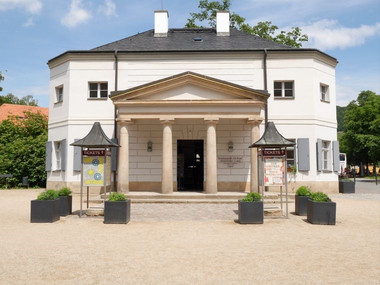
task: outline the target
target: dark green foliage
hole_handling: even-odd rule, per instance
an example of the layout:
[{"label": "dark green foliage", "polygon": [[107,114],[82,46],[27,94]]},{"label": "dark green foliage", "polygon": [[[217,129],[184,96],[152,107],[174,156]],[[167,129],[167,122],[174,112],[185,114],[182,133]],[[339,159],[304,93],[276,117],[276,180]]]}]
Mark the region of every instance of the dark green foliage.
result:
[{"label": "dark green foliage", "polygon": [[310,198],[312,201],[317,202],[331,202],[331,200],[328,196],[327,194],[320,192],[314,192],[316,193],[311,193]]},{"label": "dark green foliage", "polygon": [[68,196],[72,193],[71,192],[70,188],[66,187],[62,188],[58,191],[58,195],[61,196]]},{"label": "dark green foliage", "polygon": [[[3,78],[2,74],[0,70],[0,82],[4,80],[4,76]],[[0,85],[0,91],[4,90],[3,89]],[[0,104],[1,106],[1,101]]]},{"label": "dark green foliage", "polygon": [[345,130],[344,118],[347,107],[336,106],[337,116],[337,131],[340,132],[344,132]]},{"label": "dark green foliage", "polygon": [[310,196],[311,194],[310,190],[305,186],[301,186],[297,189],[296,194],[296,195],[301,196]]},{"label": "dark green foliage", "polygon": [[255,192],[250,192],[252,193],[248,193],[246,197],[241,200],[244,202],[256,202],[261,201],[262,198],[260,194]]},{"label": "dark green foliage", "polygon": [[126,201],[126,196],[124,194],[115,192],[113,192],[110,194],[109,201]]},{"label": "dark green foliage", "polygon": [[[250,34],[256,35],[269,40],[285,45],[298,48],[302,46],[302,42],[308,41],[308,36],[301,33],[301,29],[298,27],[292,27],[292,30],[288,32],[284,31],[278,32],[278,26],[274,25],[270,21],[258,22],[256,26],[252,26],[247,23],[245,18],[235,13],[230,13],[230,26]],[[231,2],[230,0],[213,1],[205,0],[200,0],[198,7],[201,11],[198,13],[190,13],[191,18],[187,19],[186,28],[202,28],[202,25],[197,25],[196,21],[201,23],[207,21],[209,26],[214,27],[216,26],[216,13],[220,10],[230,10]]]},{"label": "dark green foliage", "polygon": [[12,174],[13,178],[3,179],[0,180],[0,187],[4,187],[8,188],[21,186],[22,181],[22,177],[28,176],[30,187],[45,187],[46,180],[45,163],[45,146],[47,139],[47,117],[38,113],[34,114],[26,111],[24,120],[14,117],[12,117],[0,123],[0,174]]},{"label": "dark green foliage", "polygon": [[14,104],[23,105],[34,106],[38,106],[38,100],[34,99],[32,95],[28,95],[21,98],[21,99],[11,93],[8,94],[3,96],[0,95],[0,106],[3,104]]},{"label": "dark green foliage", "polygon": [[48,190],[39,194],[37,198],[37,200],[54,200],[58,199],[59,196],[57,191],[51,189],[49,190]]}]

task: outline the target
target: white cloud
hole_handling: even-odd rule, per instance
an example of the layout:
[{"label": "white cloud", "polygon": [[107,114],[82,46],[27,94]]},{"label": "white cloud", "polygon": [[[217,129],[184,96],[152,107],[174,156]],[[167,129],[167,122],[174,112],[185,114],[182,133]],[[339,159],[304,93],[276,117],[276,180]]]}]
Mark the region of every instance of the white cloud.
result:
[{"label": "white cloud", "polygon": [[34,25],[34,23],[33,18],[29,18],[23,25],[23,27],[29,27]]},{"label": "white cloud", "polygon": [[309,42],[304,46],[310,46],[318,48],[322,50],[329,50],[338,48],[340,49],[344,49],[348,47],[359,46],[365,43],[366,40],[371,37],[380,35],[380,22],[370,26],[368,25],[361,25],[360,27],[352,28],[345,27],[340,25],[337,20],[330,20],[324,19],[313,23],[309,25],[305,25],[301,27],[303,32],[309,36]]},{"label": "white cloud", "polygon": [[100,13],[104,13],[107,16],[117,16],[116,10],[116,6],[114,2],[111,0],[105,0],[105,3],[99,7],[99,11]]},{"label": "white cloud", "polygon": [[69,12],[65,15],[61,21],[61,24],[70,28],[77,26],[79,24],[87,22],[91,17],[91,13],[80,6],[82,5],[81,0],[72,0]]},{"label": "white cloud", "polygon": [[13,9],[21,8],[27,11],[28,13],[35,14],[39,13],[42,9],[42,2],[39,0],[0,0],[0,11],[3,11]]}]

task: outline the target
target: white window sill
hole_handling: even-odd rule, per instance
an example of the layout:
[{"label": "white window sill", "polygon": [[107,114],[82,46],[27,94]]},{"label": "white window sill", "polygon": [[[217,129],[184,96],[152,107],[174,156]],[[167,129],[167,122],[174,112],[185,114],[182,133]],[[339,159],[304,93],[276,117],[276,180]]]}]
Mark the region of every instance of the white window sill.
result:
[{"label": "white window sill", "polygon": [[64,102],[63,101],[63,99],[62,101],[58,101],[53,104],[57,105]]},{"label": "white window sill", "polygon": [[324,103],[328,103],[329,105],[330,101],[326,100],[320,99],[320,101]]},{"label": "white window sill", "polygon": [[276,100],[291,100],[295,99],[295,97],[272,97]]}]

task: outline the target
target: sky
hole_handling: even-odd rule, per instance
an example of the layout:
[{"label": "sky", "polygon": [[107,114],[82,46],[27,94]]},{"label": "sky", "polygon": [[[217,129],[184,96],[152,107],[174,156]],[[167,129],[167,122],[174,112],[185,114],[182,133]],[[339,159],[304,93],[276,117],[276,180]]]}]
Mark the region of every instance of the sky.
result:
[{"label": "sky", "polygon": [[[68,50],[86,50],[148,30],[153,28],[153,11],[162,8],[169,11],[169,28],[180,28],[184,26],[190,12],[198,12],[199,0],[25,0],[0,0],[0,70],[5,78],[0,84],[4,88],[0,95],[11,93],[19,97],[31,95],[39,101],[39,105],[47,107],[49,103],[49,69],[46,63],[50,59]],[[301,27],[303,32],[309,36],[309,42],[302,46],[317,48],[338,59],[339,63],[336,69],[336,79],[337,105],[344,106],[356,98],[361,90],[371,90],[380,95],[380,0],[231,0],[231,11],[243,16],[249,24],[254,25],[260,21],[270,21],[281,29],[287,30],[292,27]]]}]

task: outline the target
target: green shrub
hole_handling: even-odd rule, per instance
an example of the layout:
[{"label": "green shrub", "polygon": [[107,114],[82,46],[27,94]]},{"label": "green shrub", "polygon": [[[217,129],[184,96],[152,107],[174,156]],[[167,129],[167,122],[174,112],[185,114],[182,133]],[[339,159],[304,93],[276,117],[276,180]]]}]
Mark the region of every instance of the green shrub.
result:
[{"label": "green shrub", "polygon": [[260,194],[255,192],[251,192],[253,193],[248,193],[246,197],[241,200],[244,202],[256,202],[261,201],[262,198]]},{"label": "green shrub", "polygon": [[317,202],[331,202],[331,200],[328,196],[327,194],[320,192],[314,192],[316,193],[311,193],[310,198],[312,201]]},{"label": "green shrub", "polygon": [[71,192],[70,188],[66,187],[62,188],[58,191],[58,195],[61,196],[68,196],[72,193]]},{"label": "green shrub", "polygon": [[311,194],[310,190],[305,186],[301,186],[297,189],[296,194],[296,195],[301,196],[310,196]]},{"label": "green shrub", "polygon": [[54,200],[58,199],[58,192],[54,190],[50,190],[52,189],[48,190],[39,194],[37,198],[37,200]]},{"label": "green shrub", "polygon": [[113,192],[110,194],[109,201],[126,201],[126,196],[124,194],[115,192]]}]

